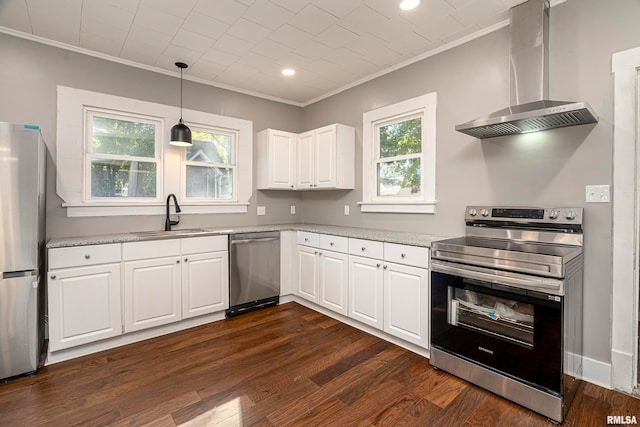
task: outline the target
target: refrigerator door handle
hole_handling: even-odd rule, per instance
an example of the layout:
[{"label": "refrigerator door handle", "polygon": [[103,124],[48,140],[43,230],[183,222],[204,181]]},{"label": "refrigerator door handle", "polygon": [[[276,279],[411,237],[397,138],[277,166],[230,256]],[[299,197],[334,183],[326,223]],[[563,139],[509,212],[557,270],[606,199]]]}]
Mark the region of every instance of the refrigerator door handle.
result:
[{"label": "refrigerator door handle", "polygon": [[2,272],[2,279],[7,279],[20,277],[37,276],[37,271],[35,270],[28,270],[24,271]]}]

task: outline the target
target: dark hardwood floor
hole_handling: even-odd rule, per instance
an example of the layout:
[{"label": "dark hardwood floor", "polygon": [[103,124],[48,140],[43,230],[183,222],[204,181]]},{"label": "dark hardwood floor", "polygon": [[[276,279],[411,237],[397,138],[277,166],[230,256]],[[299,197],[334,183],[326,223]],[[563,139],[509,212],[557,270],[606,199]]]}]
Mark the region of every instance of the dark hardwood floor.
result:
[{"label": "dark hardwood floor", "polygon": [[[427,359],[294,303],[288,303],[200,327],[43,368],[36,376],[0,386],[0,426],[142,426],[352,426],[545,426],[551,424],[543,417],[445,373],[431,368]],[[563,426],[607,426],[607,415],[633,415],[640,420],[640,400],[583,382]]]}]

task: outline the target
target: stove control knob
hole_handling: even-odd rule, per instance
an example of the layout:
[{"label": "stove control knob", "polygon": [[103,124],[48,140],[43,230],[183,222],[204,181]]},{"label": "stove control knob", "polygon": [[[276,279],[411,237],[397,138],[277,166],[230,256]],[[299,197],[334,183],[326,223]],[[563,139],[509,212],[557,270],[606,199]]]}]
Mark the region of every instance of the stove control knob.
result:
[{"label": "stove control knob", "polygon": [[468,213],[470,215],[468,216],[475,217],[477,214],[477,210],[473,208],[471,208]]},{"label": "stove control knob", "polygon": [[548,215],[549,219],[557,219],[559,216],[559,211],[554,210],[550,210]]},{"label": "stove control knob", "polygon": [[576,214],[573,210],[569,210],[565,212],[565,218],[568,220],[572,220],[576,218]]},{"label": "stove control knob", "polygon": [[489,211],[486,209],[482,209],[480,213],[483,217],[485,217],[489,216]]}]

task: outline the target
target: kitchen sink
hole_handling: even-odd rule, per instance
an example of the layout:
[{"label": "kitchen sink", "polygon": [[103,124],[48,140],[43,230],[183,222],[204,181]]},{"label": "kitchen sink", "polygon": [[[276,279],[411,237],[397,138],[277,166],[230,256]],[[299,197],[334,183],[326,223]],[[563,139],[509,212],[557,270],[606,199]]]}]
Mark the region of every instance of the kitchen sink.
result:
[{"label": "kitchen sink", "polygon": [[206,229],[200,228],[189,228],[187,229],[176,229],[168,231],[162,230],[158,230],[138,232],[133,232],[134,235],[141,237],[157,238],[168,237],[190,236],[208,233],[212,233]]}]

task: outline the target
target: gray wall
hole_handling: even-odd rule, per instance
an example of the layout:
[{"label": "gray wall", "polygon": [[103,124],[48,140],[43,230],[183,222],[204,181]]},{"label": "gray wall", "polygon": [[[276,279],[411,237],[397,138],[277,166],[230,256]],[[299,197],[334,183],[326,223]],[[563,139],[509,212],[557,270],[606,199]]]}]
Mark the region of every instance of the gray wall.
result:
[{"label": "gray wall", "polygon": [[[613,53],[640,45],[640,2],[633,0],[606,2],[595,0],[570,0],[550,10],[550,99],[588,101],[599,116],[599,124],[560,129],[535,134],[479,140],[454,131],[453,126],[509,106],[508,48],[508,27],[304,108],[304,128],[311,128],[338,121],[357,128],[356,171],[356,191],[337,193],[304,193],[304,222],[323,223],[420,232],[456,236],[464,233],[463,212],[466,204],[492,204],[577,206],[585,208],[585,356],[599,361],[610,362],[610,340],[611,248],[612,204],[585,204],[585,184],[612,184],[613,112],[613,81],[610,66]],[[356,203],[361,200],[362,112],[430,92],[437,92],[437,213],[432,215],[360,213]],[[344,204],[351,205],[351,216],[343,215]]]},{"label": "gray wall", "polygon": [[[92,218],[68,218],[55,191],[56,173],[55,157],[56,135],[57,85],[61,85],[169,105],[179,105],[179,79],[95,58],[6,35],[0,33],[0,51],[4,57],[0,71],[0,121],[40,125],[50,153],[48,164],[47,205],[47,238],[114,233],[141,230],[161,229],[164,224],[164,216],[131,216]],[[301,131],[302,108],[262,99],[184,80],[184,108],[244,119],[253,121],[254,133],[269,127],[294,131]],[[302,220],[301,195],[293,192],[253,192],[248,214],[182,215],[180,224],[186,227],[203,226],[224,226],[298,222]],[[257,205],[266,206],[267,216],[256,216]],[[298,214],[290,215],[289,205],[296,205]]]},{"label": "gray wall", "polygon": [[[465,204],[517,204],[573,206],[585,207],[585,356],[599,361],[610,362],[611,224],[611,204],[584,204],[584,185],[612,183],[612,126],[613,86],[610,65],[612,53],[640,45],[640,3],[636,0],[606,2],[599,0],[570,0],[551,10],[550,47],[550,98],[565,100],[588,100],[600,117],[600,123],[524,136],[494,138],[482,142],[454,131],[454,125],[508,106],[508,29],[503,29],[302,109],[185,81],[183,107],[252,120],[256,132],[268,127],[298,132],[338,121],[356,127],[356,190],[297,193],[255,190],[248,215],[195,215],[182,217],[185,226],[243,225],[297,221],[411,231],[455,236],[464,233],[462,217]],[[361,214],[356,203],[361,200],[362,112],[433,91],[438,93],[437,124],[437,213],[433,215]],[[0,34],[0,51],[5,59],[0,70],[0,121],[40,124],[50,149],[56,150],[56,84],[178,106],[177,79]],[[48,237],[84,235],[161,228],[163,217],[68,218],[55,193],[55,162],[48,161]],[[257,204],[267,206],[267,217],[255,216]],[[289,215],[290,204],[298,205],[298,215]],[[343,205],[351,205],[351,216],[343,216]]]}]

